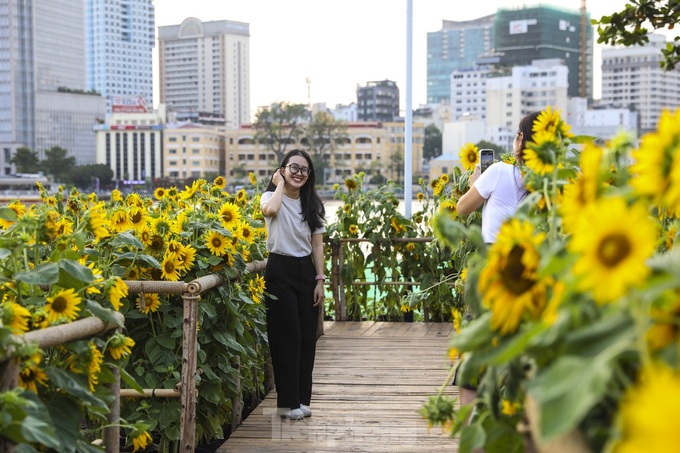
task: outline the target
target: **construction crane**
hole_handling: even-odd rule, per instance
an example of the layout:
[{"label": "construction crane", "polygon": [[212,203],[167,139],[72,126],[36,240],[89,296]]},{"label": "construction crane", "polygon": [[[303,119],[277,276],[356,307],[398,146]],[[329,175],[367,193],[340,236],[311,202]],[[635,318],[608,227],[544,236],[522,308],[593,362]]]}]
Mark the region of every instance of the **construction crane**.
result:
[{"label": "construction crane", "polygon": [[587,70],[586,66],[587,62],[587,21],[586,0],[581,0],[580,17],[581,21],[580,34],[579,70],[579,85],[578,87],[579,97],[585,98],[587,93],[586,86],[586,78]]}]

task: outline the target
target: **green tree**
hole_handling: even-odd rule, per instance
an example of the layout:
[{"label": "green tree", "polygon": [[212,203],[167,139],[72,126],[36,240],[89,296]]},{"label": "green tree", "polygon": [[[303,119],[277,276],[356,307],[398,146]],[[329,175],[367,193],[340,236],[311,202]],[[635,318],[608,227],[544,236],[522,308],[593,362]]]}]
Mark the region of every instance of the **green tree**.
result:
[{"label": "green tree", "polygon": [[441,155],[443,147],[442,143],[442,132],[433,124],[429,124],[424,130],[423,158],[430,160],[430,159],[435,158]]},{"label": "green tree", "polygon": [[[598,25],[598,43],[625,45],[623,46],[642,45],[648,42],[649,26],[652,31],[664,28],[673,29],[675,25],[680,19],[680,8],[678,0],[635,0],[637,1],[626,4],[625,9],[608,16],[604,16],[599,20],[592,20],[593,25]],[[662,51],[664,58],[660,63],[661,67],[667,70],[673,70],[680,60],[680,36],[676,36]]]},{"label": "green tree", "polygon": [[71,171],[76,167],[76,159],[72,156],[68,157],[68,151],[58,146],[53,146],[53,147],[45,151],[45,159],[41,163],[41,167],[46,174],[53,176],[54,180],[60,182],[66,181]]},{"label": "green tree", "polygon": [[337,121],[330,113],[324,112],[320,112],[313,115],[311,119],[304,128],[304,134],[301,141],[309,153],[313,160],[317,175],[317,182],[325,183],[325,170],[331,163],[330,157],[340,145],[346,142],[348,138],[346,124],[342,121]]},{"label": "green tree", "polygon": [[495,151],[495,155],[497,159],[500,154],[507,152],[506,151],[505,147],[485,140],[480,140],[476,145],[478,149],[491,149]]},{"label": "green tree", "polygon": [[15,165],[18,173],[37,173],[40,169],[40,161],[36,152],[27,147],[22,147],[17,149],[16,153],[8,162]]},{"label": "green tree", "polygon": [[93,164],[89,165],[77,166],[70,172],[67,179],[72,184],[82,190],[85,190],[95,186],[97,178],[99,181],[99,187],[106,187],[111,183],[114,174],[112,169],[108,166],[104,164]]},{"label": "green tree", "polygon": [[266,144],[276,155],[278,161],[281,161],[287,150],[290,145],[295,145],[305,133],[305,124],[308,120],[309,114],[304,104],[296,104],[284,102],[273,103],[269,108],[262,108],[256,113],[255,121],[253,125],[256,131],[255,138],[257,142]]}]

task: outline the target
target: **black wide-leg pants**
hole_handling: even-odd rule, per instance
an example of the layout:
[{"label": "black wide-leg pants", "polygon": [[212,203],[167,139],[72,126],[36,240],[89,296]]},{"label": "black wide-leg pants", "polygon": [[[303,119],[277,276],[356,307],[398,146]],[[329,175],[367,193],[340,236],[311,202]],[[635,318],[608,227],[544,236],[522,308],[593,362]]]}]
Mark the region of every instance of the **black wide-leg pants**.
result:
[{"label": "black wide-leg pants", "polygon": [[265,298],[268,338],[277,393],[277,407],[288,408],[299,408],[300,404],[310,405],[312,390],[312,374],[314,365],[319,307],[314,307],[315,269],[311,256],[301,257],[293,257],[270,253],[265,270]]}]

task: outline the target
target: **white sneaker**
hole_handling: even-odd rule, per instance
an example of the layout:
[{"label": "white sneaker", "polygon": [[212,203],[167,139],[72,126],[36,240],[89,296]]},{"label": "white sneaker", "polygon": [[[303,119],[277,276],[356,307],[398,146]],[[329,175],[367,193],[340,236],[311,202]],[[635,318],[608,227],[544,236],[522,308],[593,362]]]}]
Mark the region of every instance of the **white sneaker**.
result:
[{"label": "white sneaker", "polygon": [[304,415],[302,410],[298,409],[284,408],[277,408],[276,414],[282,417],[286,418],[290,420],[300,420],[304,419]]},{"label": "white sneaker", "polygon": [[305,406],[307,405],[300,404],[300,408],[299,410],[303,413],[304,417],[308,417],[312,416],[312,412],[310,408],[311,407]]}]

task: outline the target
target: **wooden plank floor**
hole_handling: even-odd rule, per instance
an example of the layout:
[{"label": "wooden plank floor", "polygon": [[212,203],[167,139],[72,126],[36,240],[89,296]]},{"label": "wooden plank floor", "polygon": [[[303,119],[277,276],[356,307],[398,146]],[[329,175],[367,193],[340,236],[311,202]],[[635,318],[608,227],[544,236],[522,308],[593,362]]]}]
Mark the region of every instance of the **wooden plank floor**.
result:
[{"label": "wooden plank floor", "polygon": [[[271,392],[216,452],[314,452],[430,452],[457,451],[457,439],[450,439],[438,426],[428,430],[427,423],[418,412],[428,397],[435,394],[444,382],[449,370],[447,351],[452,324],[444,323],[324,322],[324,335],[318,340],[314,374],[314,383],[312,403],[313,416],[302,421],[286,421],[275,415],[276,401],[275,392]],[[450,395],[457,393],[455,386],[448,386],[446,392]]]}]

